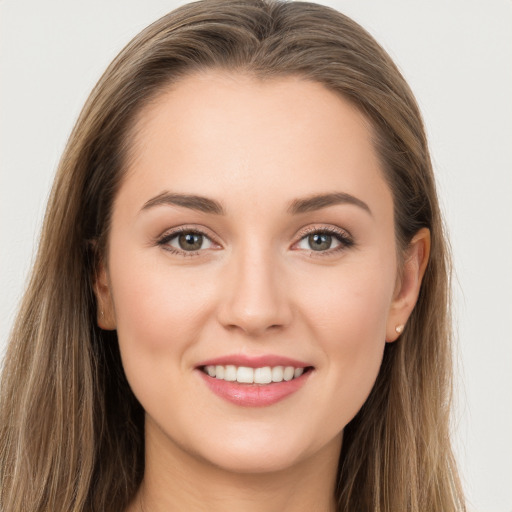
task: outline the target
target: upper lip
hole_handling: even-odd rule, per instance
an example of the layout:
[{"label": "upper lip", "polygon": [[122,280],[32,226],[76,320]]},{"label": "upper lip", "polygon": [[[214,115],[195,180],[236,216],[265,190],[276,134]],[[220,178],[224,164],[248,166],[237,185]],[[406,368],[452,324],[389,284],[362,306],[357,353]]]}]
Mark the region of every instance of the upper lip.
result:
[{"label": "upper lip", "polygon": [[296,368],[304,368],[312,366],[308,363],[284,356],[269,354],[267,355],[251,356],[240,354],[234,354],[232,355],[226,355],[203,361],[197,365],[198,368],[213,365],[213,366],[220,365],[224,366],[228,365],[241,366],[253,368],[283,366],[292,366]]}]

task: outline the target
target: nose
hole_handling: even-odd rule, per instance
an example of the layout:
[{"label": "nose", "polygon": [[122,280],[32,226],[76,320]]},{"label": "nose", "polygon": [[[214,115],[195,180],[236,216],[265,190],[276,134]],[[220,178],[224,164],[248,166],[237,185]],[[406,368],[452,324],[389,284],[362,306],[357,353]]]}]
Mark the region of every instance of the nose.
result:
[{"label": "nose", "polygon": [[288,299],[282,274],[279,270],[275,256],[264,251],[247,251],[238,255],[234,255],[229,264],[229,268],[225,275],[226,278],[222,286],[223,297],[218,310],[218,320],[226,328],[230,330],[238,330],[253,337],[263,336],[268,331],[285,328],[290,322],[292,317],[292,308]]}]

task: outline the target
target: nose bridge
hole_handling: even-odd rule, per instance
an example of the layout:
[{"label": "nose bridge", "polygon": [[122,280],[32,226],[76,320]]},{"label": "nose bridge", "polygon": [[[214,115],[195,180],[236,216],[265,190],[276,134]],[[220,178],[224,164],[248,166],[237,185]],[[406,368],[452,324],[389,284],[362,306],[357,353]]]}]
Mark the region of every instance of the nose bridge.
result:
[{"label": "nose bridge", "polygon": [[224,299],[220,309],[220,322],[227,327],[233,328],[237,327],[248,334],[256,335],[264,333],[267,329],[286,325],[290,321],[291,313],[283,284],[280,278],[277,260],[268,241],[265,245],[252,240],[233,249],[226,278]]}]

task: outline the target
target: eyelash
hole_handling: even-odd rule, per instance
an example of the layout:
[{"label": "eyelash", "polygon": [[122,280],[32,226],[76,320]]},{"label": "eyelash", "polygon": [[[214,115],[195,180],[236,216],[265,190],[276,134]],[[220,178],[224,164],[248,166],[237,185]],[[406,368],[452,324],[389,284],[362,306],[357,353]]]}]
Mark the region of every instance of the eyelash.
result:
[{"label": "eyelash", "polygon": [[334,237],[340,244],[338,247],[324,251],[319,251],[309,250],[309,255],[316,257],[327,257],[353,247],[355,243],[351,235],[346,231],[338,228],[330,227],[321,227],[323,228],[309,227],[300,234],[300,240],[293,245],[295,245],[312,234],[327,235]]},{"label": "eyelash", "polygon": [[[300,235],[300,239],[293,245],[296,245],[312,234],[327,235],[334,237],[340,244],[338,247],[324,251],[309,250],[310,255],[316,257],[322,257],[329,256],[352,247],[356,244],[350,234],[344,230],[332,227],[324,227],[320,228],[310,227],[303,231]],[[216,244],[208,234],[201,230],[196,228],[190,228],[185,226],[176,229],[171,232],[164,235],[155,242],[165,250],[171,253],[187,257],[199,255],[204,249],[193,251],[180,250],[168,245],[170,241],[174,239],[182,233],[200,235],[208,239],[214,244]]]},{"label": "eyelash", "polygon": [[196,228],[192,228],[186,226],[177,228],[170,232],[165,234],[157,240],[157,245],[162,246],[163,249],[171,253],[187,257],[199,255],[202,250],[192,251],[186,251],[177,249],[168,245],[170,241],[178,236],[183,233],[198,235],[200,235],[210,240],[214,243],[212,239],[208,234],[201,230]]}]

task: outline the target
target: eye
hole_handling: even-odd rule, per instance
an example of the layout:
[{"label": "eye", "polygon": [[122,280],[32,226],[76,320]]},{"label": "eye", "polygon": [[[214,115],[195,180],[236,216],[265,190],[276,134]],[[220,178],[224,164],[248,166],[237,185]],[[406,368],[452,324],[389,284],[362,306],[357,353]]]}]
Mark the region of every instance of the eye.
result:
[{"label": "eye", "polygon": [[303,238],[299,243],[299,247],[303,249],[308,249],[316,251],[324,251],[330,249],[334,245],[335,247],[341,243],[334,238],[331,234],[318,232],[318,233],[311,234]]},{"label": "eye", "polygon": [[208,236],[200,231],[188,229],[185,229],[169,233],[163,236],[158,242],[159,245],[164,246],[165,249],[175,253],[195,253],[202,250],[212,248],[214,244]]},{"label": "eye", "polygon": [[300,240],[296,245],[296,249],[306,250],[314,252],[331,254],[351,246],[354,245],[352,238],[346,233],[340,230],[323,228],[321,229],[316,228],[311,230],[304,236]]}]

